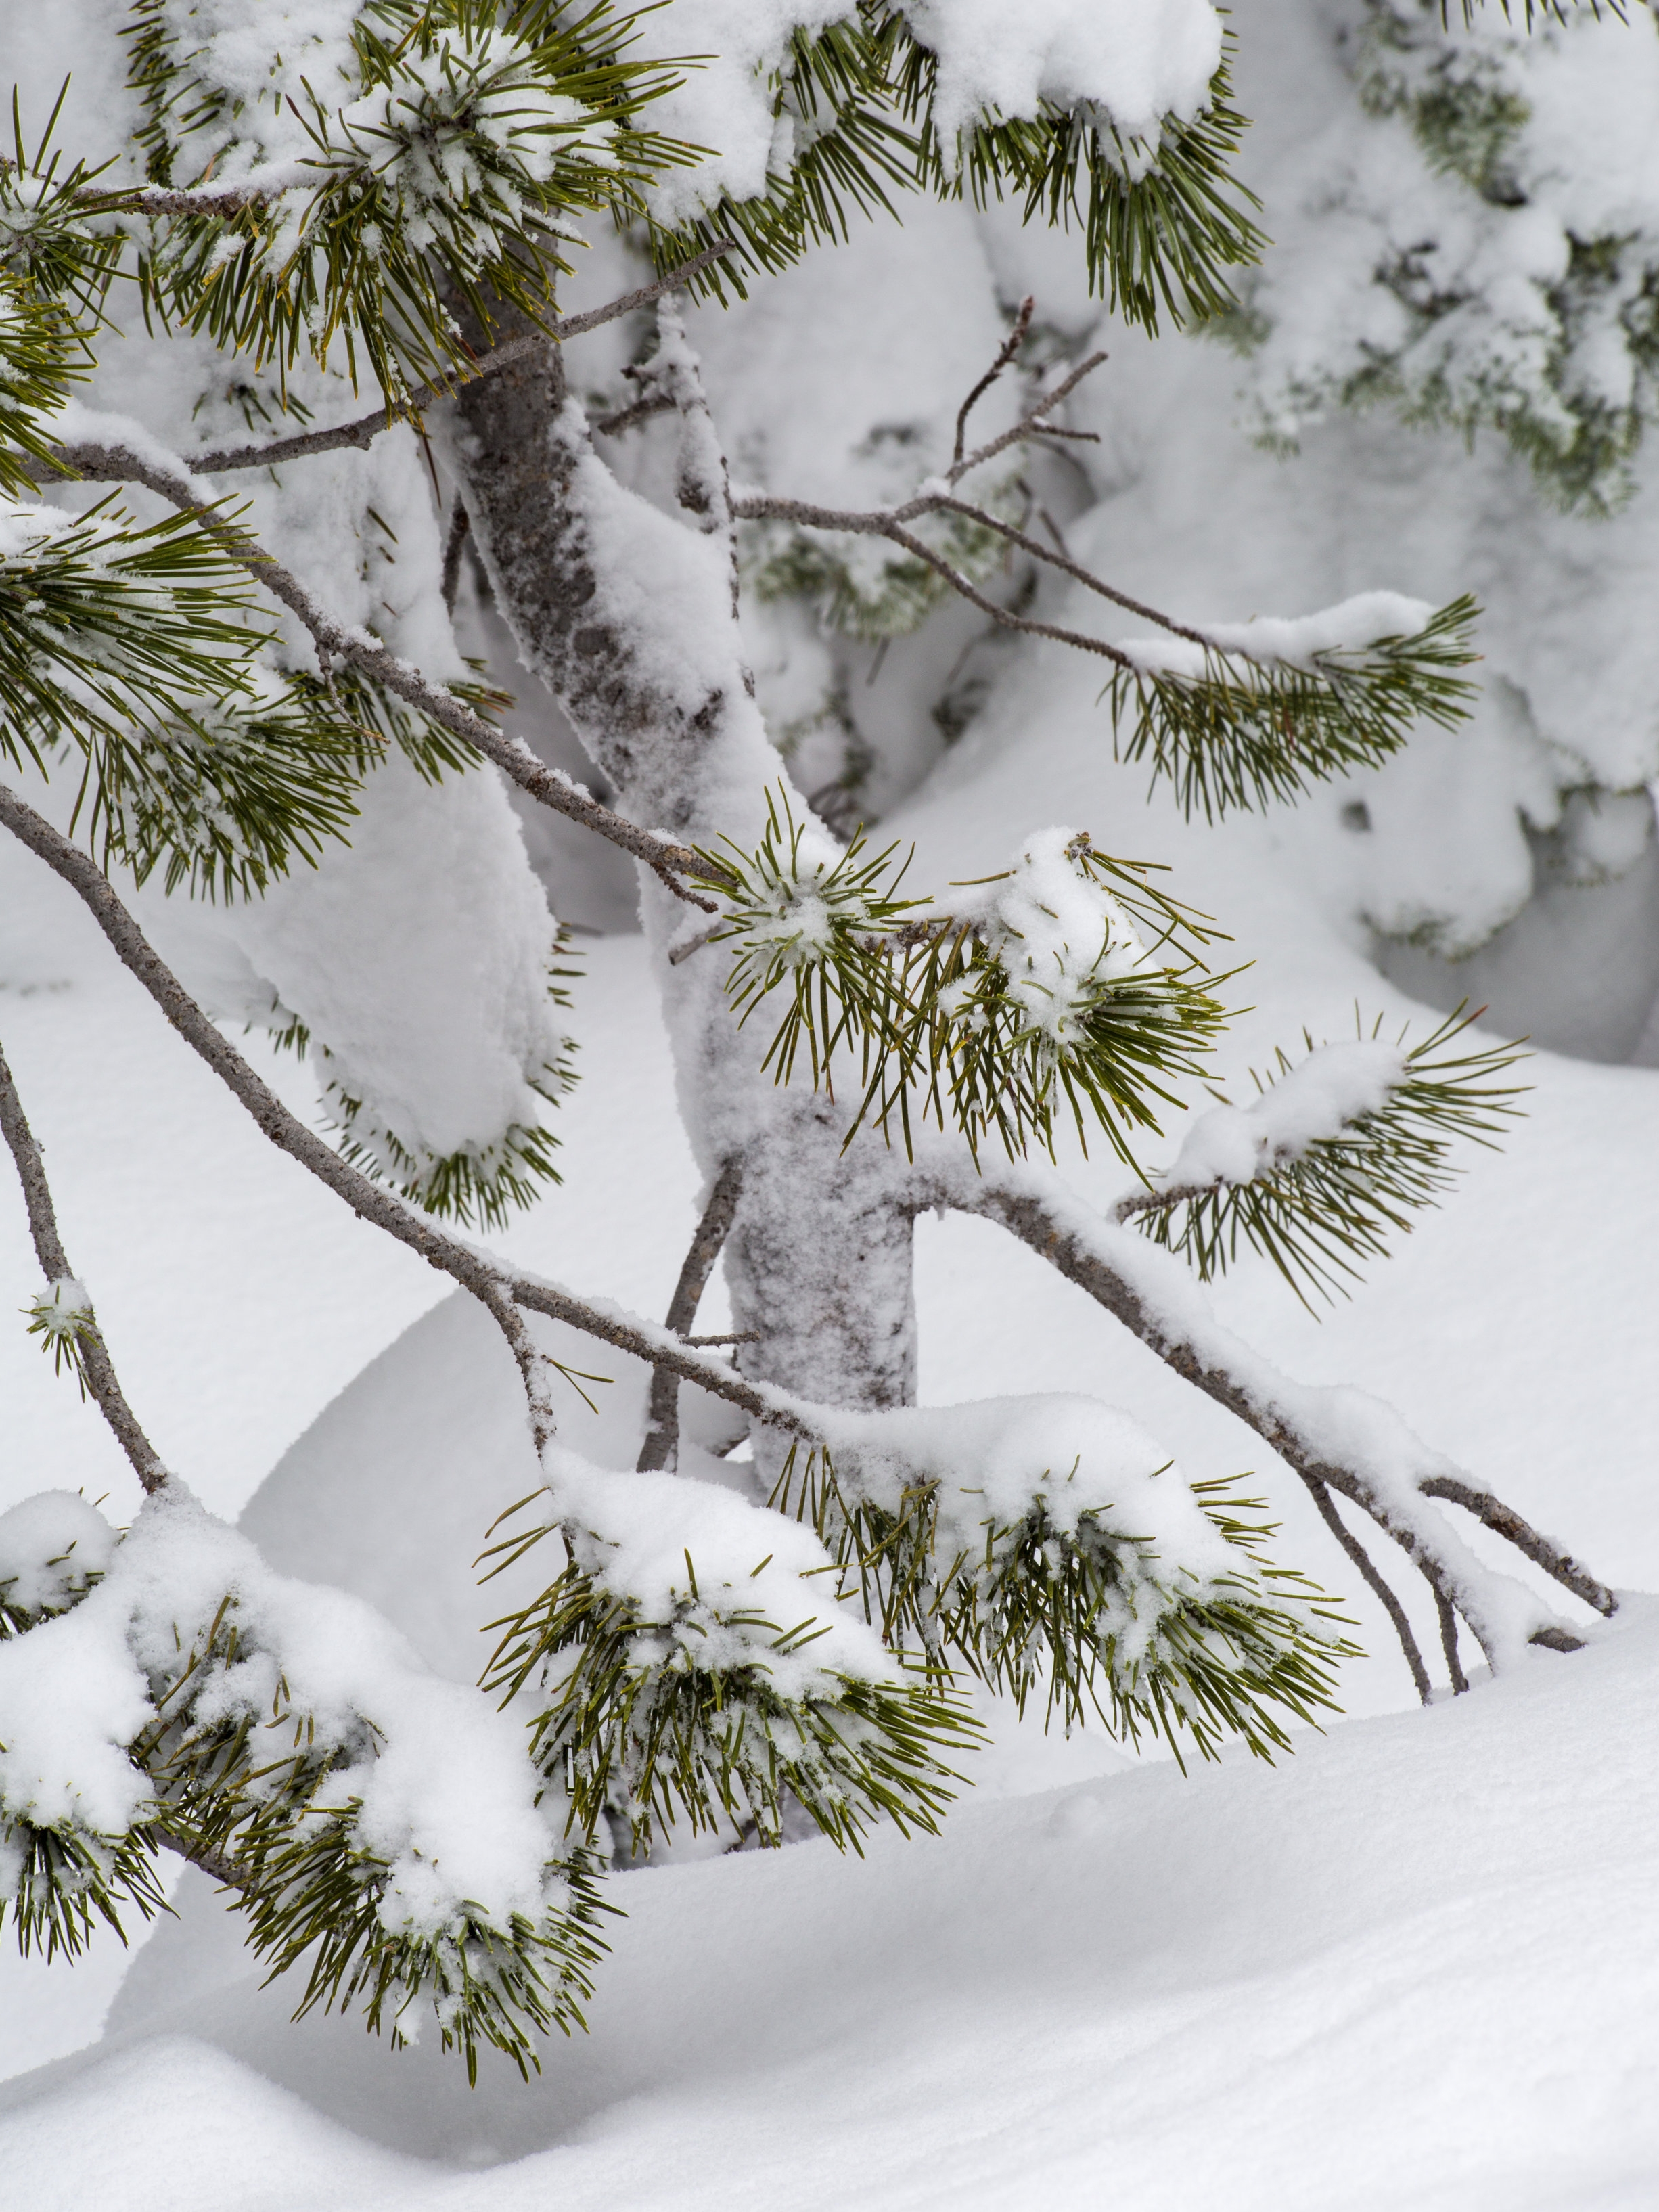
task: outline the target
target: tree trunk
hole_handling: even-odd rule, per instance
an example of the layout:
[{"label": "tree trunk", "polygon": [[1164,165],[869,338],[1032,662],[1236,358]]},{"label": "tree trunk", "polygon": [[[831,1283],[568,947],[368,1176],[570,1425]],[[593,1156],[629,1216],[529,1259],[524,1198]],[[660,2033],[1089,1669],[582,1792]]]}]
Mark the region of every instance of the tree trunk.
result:
[{"label": "tree trunk", "polygon": [[[593,455],[580,410],[567,400],[559,349],[550,344],[501,373],[463,388],[455,403],[449,446],[494,593],[525,662],[556,696],[627,816],[688,842],[759,837],[767,791],[787,781],[782,761],[769,742],[740,653],[723,465],[690,356],[668,319],[654,371],[680,410],[682,521],[664,517],[622,489]],[[843,1158],[844,1107],[799,1083],[780,1091],[760,1066],[769,1034],[764,1012],[740,1035],[721,991],[726,961],[719,946],[672,963],[668,951],[703,929],[707,919],[642,872],[643,919],[673,1044],[680,1106],[700,1165],[711,1182],[726,1159],[743,1158],[744,1185],[726,1254],[735,1327],[757,1338],[739,1354],[743,1370],[823,1401],[876,1408],[911,1402],[916,1387],[912,1221],[902,1164],[868,1134]]]}]

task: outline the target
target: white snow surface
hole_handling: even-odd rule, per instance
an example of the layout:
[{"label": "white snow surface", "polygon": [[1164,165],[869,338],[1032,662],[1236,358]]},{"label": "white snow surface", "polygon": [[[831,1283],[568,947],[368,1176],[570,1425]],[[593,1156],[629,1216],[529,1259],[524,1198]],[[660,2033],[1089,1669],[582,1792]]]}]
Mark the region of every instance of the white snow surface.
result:
[{"label": "white snow surface", "polygon": [[101,1514],[79,1493],[59,1490],[38,1492],[0,1512],[0,1601],[27,1613],[57,1610],[105,1571],[115,1546],[116,1534]]},{"label": "white snow surface", "polygon": [[351,2024],[286,2025],[279,2002],[238,1969],[207,1885],[192,1877],[179,1899],[194,1954],[163,1976],[161,1947],[139,1963],[105,2050],[14,2085],[0,2137],[14,2185],[44,2212],[100,2201],[130,2212],[285,2212],[298,2202],[337,2212],[516,2212],[535,2205],[634,2201],[687,2212],[776,2204],[1075,2208],[1228,2203],[1247,2212],[1644,2212],[1659,2163],[1659,1947],[1653,1937],[1651,1836],[1659,1796],[1648,1740],[1659,1632],[1649,1607],[1565,1668],[1542,1653],[1510,1683],[1429,1712],[1351,1723],[1270,1771],[1244,1759],[1185,1779],[1170,1765],[959,1812],[938,1842],[877,1838],[859,1862],[813,1844],[637,1877],[586,2038],[550,2051],[539,2081],[489,2074],[471,2094],[423,2048],[386,2061]]}]

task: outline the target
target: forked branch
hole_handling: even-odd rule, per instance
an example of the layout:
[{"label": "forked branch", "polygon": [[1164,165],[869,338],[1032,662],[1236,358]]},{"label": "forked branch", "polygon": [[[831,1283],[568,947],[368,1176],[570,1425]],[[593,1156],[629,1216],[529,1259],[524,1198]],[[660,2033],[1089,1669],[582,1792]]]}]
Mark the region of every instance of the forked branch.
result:
[{"label": "forked branch", "polygon": [[552,1431],[546,1375],[559,1365],[540,1352],[517,1309],[540,1311],[647,1362],[665,1367],[759,1419],[811,1442],[817,1437],[807,1409],[782,1393],[738,1377],[726,1363],[687,1346],[670,1330],[615,1309],[595,1307],[452,1237],[344,1160],[326,1141],[294,1116],[219,1030],[160,957],[94,861],[9,788],[0,784],[0,820],[80,896],[125,966],[137,977],[174,1029],[240,1101],[270,1141],[298,1162],[351,1208],[478,1298],[501,1329],[520,1371],[538,1448]]}]

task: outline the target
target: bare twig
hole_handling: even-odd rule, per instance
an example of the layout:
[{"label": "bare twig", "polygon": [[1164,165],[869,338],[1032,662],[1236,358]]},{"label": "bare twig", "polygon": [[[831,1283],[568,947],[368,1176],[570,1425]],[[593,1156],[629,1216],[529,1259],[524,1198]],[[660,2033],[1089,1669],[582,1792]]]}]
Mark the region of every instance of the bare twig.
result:
[{"label": "bare twig", "polygon": [[1437,1591],[1436,1595],[1443,1649],[1447,1663],[1449,1678],[1455,1694],[1464,1694],[1469,1687],[1458,1650],[1456,1614],[1450,1603]]},{"label": "bare twig", "polygon": [[1322,1481],[1304,1475],[1304,1483],[1317,1510],[1339,1543],[1387,1612],[1400,1642],[1421,1703],[1426,1706],[1432,1701],[1431,1684],[1415,1635],[1399,1598],[1376,1566],[1358,1539],[1344,1523],[1327,1486]]},{"label": "bare twig", "polygon": [[[17,1168],[36,1256],[49,1283],[76,1280],[61,1239],[44,1164],[3,1054],[0,1051],[0,1127]],[[169,1474],[127,1403],[91,1310],[76,1336],[79,1364],[88,1388],[147,1493],[162,1489]]]},{"label": "bare twig", "polygon": [[1035,309],[1035,297],[1029,295],[1022,301],[1012,328],[988,371],[980,379],[963,400],[957,419],[952,460],[954,467],[963,467],[967,421],[974,406],[1017,357],[1027,335]]},{"label": "bare twig", "polygon": [[1077,442],[1099,442],[1098,434],[1055,426],[1046,420],[1049,413],[1109,357],[1103,350],[1088,356],[1061,380],[1060,383],[1042,396],[1033,408],[1015,425],[964,457],[960,449],[961,431],[959,420],[957,448],[945,481],[953,484],[996,455],[1018,443],[1042,437],[1054,437]]},{"label": "bare twig", "polygon": [[676,411],[676,402],[667,392],[657,392],[642,398],[594,422],[591,427],[595,433],[611,437],[617,437],[647,420],[665,413]]},{"label": "bare twig", "polygon": [[[1097,637],[1016,614],[988,597],[945,557],[904,526],[898,517],[955,508],[978,517],[986,511],[965,507],[965,504],[931,495],[909,502],[902,508],[862,513],[824,508],[810,502],[763,495],[739,495],[732,500],[732,515],[736,520],[778,520],[827,531],[883,537],[897,544],[940,576],[958,595],[1003,628],[1023,634],[1045,637],[1104,659],[1129,671],[1136,665],[1127,653]],[[1044,548],[1044,556],[1061,566]]]},{"label": "bare twig", "polygon": [[[939,492],[924,492],[893,508],[863,511],[828,509],[809,502],[759,494],[743,495],[732,500],[733,516],[739,520],[786,520],[807,527],[850,534],[881,536],[900,545],[944,578],[957,592],[1006,628],[1053,639],[1097,655],[1133,672],[1139,665],[1122,650],[1089,635],[1018,615],[984,597],[950,562],[908,529],[907,524],[933,514],[956,514],[998,535],[1030,557],[1068,576],[1112,605],[1213,652],[1221,650],[1201,631],[1180,623],[1110,586],[1064,553],[1048,547],[987,508]],[[1253,658],[1237,647],[1227,648],[1236,659]]]},{"label": "bare twig", "polygon": [[1617,1609],[1616,1595],[1565,1552],[1540,1534],[1519,1514],[1488,1492],[1445,1475],[1436,1475],[1419,1486],[1425,1495],[1457,1504],[1510,1543],[1542,1570],[1605,1617],[1611,1617]]},{"label": "bare twig", "polygon": [[339,426],[295,434],[286,439],[210,449],[189,459],[189,467],[204,475],[265,467],[344,447],[365,449],[393,422],[416,416],[427,406],[451,396],[460,386],[495,374],[520,361],[546,342],[559,343],[620,318],[680,287],[706,264],[734,248],[732,240],[724,240],[709,247],[667,276],[595,308],[551,321],[544,326],[517,335],[477,356],[450,378],[424,384],[410,395],[406,405],[398,410],[382,407]]},{"label": "bare twig", "polygon": [[[742,1157],[735,1156],[722,1167],[684,1260],[666,1315],[666,1327],[682,1338],[687,1338],[712,1270],[731,1229],[743,1185]],[[646,1431],[636,1466],[640,1473],[667,1468],[674,1462],[678,1449],[679,1376],[660,1364],[653,1369]]]}]

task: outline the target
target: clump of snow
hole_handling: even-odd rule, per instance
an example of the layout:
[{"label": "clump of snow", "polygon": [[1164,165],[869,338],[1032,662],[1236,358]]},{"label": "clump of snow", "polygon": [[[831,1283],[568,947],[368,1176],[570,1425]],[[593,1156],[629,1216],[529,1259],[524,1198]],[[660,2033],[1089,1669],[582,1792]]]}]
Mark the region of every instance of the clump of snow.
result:
[{"label": "clump of snow", "polygon": [[72,1346],[93,1316],[92,1303],[85,1285],[72,1277],[58,1278],[30,1302],[27,1310],[31,1332],[40,1335],[58,1358],[61,1349]]},{"label": "clump of snow", "polygon": [[1373,1039],[1317,1048],[1246,1108],[1220,1105],[1202,1114],[1190,1126],[1174,1164],[1157,1179],[1156,1188],[1166,1191],[1198,1190],[1219,1183],[1244,1184],[1302,1157],[1315,1142],[1337,1137],[1355,1121],[1382,1110],[1407,1071],[1403,1049]]},{"label": "clump of snow", "polygon": [[[641,1664],[677,1663],[713,1672],[752,1669],[765,1676],[778,1695],[793,1701],[836,1697],[837,1679],[893,1685],[901,1672],[858,1608],[835,1601],[833,1563],[811,1528],[753,1504],[725,1486],[680,1476],[603,1471],[561,1446],[546,1455],[553,1510],[574,1545],[577,1561],[603,1589],[635,1607],[642,1626],[635,1653]],[[805,1626],[807,1636],[780,1650],[775,1638]]]},{"label": "clump of snow", "polygon": [[360,1143],[391,1138],[416,1160],[489,1157],[514,1129],[536,1127],[549,1110],[538,1083],[556,1092],[553,1074],[565,1051],[564,1027],[547,988],[554,924],[524,855],[522,834],[495,774],[487,769],[429,784],[395,751],[364,785],[349,843],[325,845],[315,869],[297,870],[258,900],[211,908],[147,888],[136,902],[158,947],[215,1014],[283,1031],[297,1018],[311,1034],[317,1076],[333,1095],[359,1103],[351,1124]]},{"label": "clump of snow", "polygon": [[1006,1532],[1041,1509],[1054,1531],[1073,1536],[1085,1516],[1122,1542],[1130,1564],[1196,1591],[1241,1569],[1241,1555],[1216,1529],[1169,1454],[1133,1416],[1083,1394],[1052,1394],[869,1413],[836,1413],[826,1420],[826,1441],[839,1480],[896,1517],[905,1512],[907,1494],[932,1485],[938,1511],[938,1552],[945,1568],[957,1554],[985,1553],[988,1531]]},{"label": "clump of snow", "polygon": [[1189,121],[1203,106],[1221,55],[1222,29],[1218,12],[1205,0],[1031,0],[1012,8],[1001,0],[901,0],[901,9],[919,39],[939,58],[936,118],[946,143],[986,113],[1010,118],[1036,117],[1045,105],[1100,111],[1122,137],[1155,138],[1165,115]]},{"label": "clump of snow", "polygon": [[1358,594],[1334,606],[1299,617],[1255,617],[1244,623],[1194,623],[1189,627],[1201,632],[1204,642],[1173,635],[1125,640],[1120,648],[1138,667],[1148,672],[1201,677],[1210,669],[1212,654],[1236,653],[1263,665],[1281,664],[1306,670],[1317,668],[1319,656],[1362,651],[1383,641],[1414,635],[1424,629],[1436,611],[1427,603],[1391,592],[1374,591]]},{"label": "clump of snow", "polygon": [[1028,1021],[1047,1035],[1056,1051],[1072,1042],[1078,1021],[1104,986],[1152,970],[1155,958],[1119,900],[1090,872],[1082,856],[1087,842],[1074,830],[1059,826],[1028,836],[1006,880],[994,880],[977,900],[970,894],[959,910],[961,918],[978,922],[990,953],[1004,965],[1010,994],[1022,1003]]},{"label": "clump of snow", "polygon": [[106,1571],[117,1541],[115,1532],[101,1514],[79,1493],[56,1489],[25,1498],[0,1514],[0,1609],[29,1615],[62,1611],[82,1595]]}]

